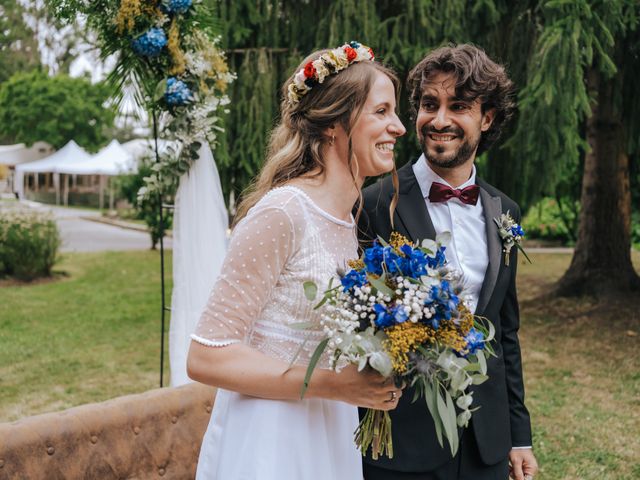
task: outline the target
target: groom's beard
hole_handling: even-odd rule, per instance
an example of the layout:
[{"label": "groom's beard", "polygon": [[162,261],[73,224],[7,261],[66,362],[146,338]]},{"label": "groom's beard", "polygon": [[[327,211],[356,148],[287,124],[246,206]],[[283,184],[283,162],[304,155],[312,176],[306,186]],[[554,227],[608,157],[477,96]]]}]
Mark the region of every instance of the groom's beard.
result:
[{"label": "groom's beard", "polygon": [[[454,168],[463,164],[473,155],[477,148],[480,141],[480,135],[474,139],[465,138],[463,130],[455,127],[448,127],[442,130],[437,130],[431,126],[425,124],[420,131],[420,144],[425,157],[429,163],[442,168]],[[440,144],[434,147],[436,154],[434,155],[430,153],[427,143],[427,136],[430,134],[448,134],[456,135],[455,136],[464,140],[457,150],[446,156],[444,154],[444,149]]]}]

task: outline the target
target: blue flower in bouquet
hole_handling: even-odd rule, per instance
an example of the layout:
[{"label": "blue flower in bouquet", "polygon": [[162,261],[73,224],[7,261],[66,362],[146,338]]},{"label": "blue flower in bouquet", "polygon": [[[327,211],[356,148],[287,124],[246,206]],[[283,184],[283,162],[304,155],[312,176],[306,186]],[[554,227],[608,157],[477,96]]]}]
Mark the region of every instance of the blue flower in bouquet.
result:
[{"label": "blue flower in bouquet", "polygon": [[372,247],[368,248],[364,251],[364,255],[363,260],[366,267],[366,271],[373,274],[380,275],[383,273],[382,264],[384,257],[384,249],[375,241]]},{"label": "blue flower in bouquet", "polygon": [[392,310],[394,318],[396,324],[403,323],[409,318],[409,314],[407,312],[405,307],[403,306],[397,306]]},{"label": "blue flower in bouquet", "polygon": [[417,248],[413,248],[408,245],[403,245],[401,250],[407,258],[405,271],[402,273],[406,276],[413,278],[418,278],[423,275],[427,275],[426,267],[428,263],[428,258],[423,251]]},{"label": "blue flower in bouquet", "polygon": [[164,0],[161,5],[161,9],[167,13],[172,13],[181,14],[186,12],[190,8],[192,4],[192,0]]},{"label": "blue flower in bouquet", "polygon": [[167,103],[172,106],[179,106],[187,104],[193,101],[193,96],[188,86],[184,82],[173,77],[167,78],[167,86],[164,97]]},{"label": "blue flower in bouquet", "polygon": [[346,292],[356,286],[360,287],[364,286],[367,282],[366,276],[365,272],[360,271],[353,269],[344,275],[341,279],[341,283],[343,286],[343,291]]},{"label": "blue flower in bouquet", "polygon": [[378,304],[374,304],[374,310],[376,314],[376,318],[374,322],[378,328],[383,328],[391,326],[394,324],[394,320],[393,316],[384,305]]},{"label": "blue flower in bouquet", "polygon": [[435,313],[428,321],[434,329],[438,329],[440,321],[445,320],[451,320],[453,312],[457,311],[457,308],[460,301],[459,297],[456,295],[451,285],[448,281],[443,281],[438,285],[431,286],[430,296],[425,300],[425,304],[435,309]]},{"label": "blue flower in bouquet", "polygon": [[485,345],[485,338],[482,332],[481,332],[474,327],[472,327],[469,331],[465,338],[468,354],[475,354],[479,350],[484,349]]},{"label": "blue flower in bouquet", "polygon": [[427,264],[429,268],[435,269],[440,268],[444,266],[446,262],[446,258],[445,253],[446,247],[442,246],[436,251],[435,256],[431,256],[427,257]]},{"label": "blue flower in bouquet", "polygon": [[133,50],[139,55],[149,57],[154,57],[159,55],[164,47],[167,45],[167,38],[164,32],[161,28],[155,27],[150,29],[141,35],[132,40],[132,44]]},{"label": "blue flower in bouquet", "polygon": [[409,317],[403,305],[397,305],[390,309],[383,305],[375,303],[374,308],[376,315],[375,323],[378,328],[384,328],[405,322]]},{"label": "blue flower in bouquet", "polygon": [[402,256],[397,254],[393,248],[388,246],[383,249],[383,254],[384,262],[386,266],[388,271],[392,274],[396,274],[400,273],[405,275],[408,268],[408,262],[406,258]]}]

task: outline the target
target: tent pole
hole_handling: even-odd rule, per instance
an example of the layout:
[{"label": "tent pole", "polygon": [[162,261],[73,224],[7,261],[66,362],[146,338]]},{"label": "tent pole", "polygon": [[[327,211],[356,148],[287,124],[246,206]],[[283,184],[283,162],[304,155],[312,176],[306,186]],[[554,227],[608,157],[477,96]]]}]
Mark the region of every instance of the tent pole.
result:
[{"label": "tent pole", "polygon": [[109,192],[109,210],[112,211],[114,210],[114,194],[113,181],[113,177],[109,176],[107,180],[108,184]]},{"label": "tent pole", "polygon": [[102,210],[104,206],[104,178],[102,175],[98,175],[99,183],[98,181],[99,187],[99,209]]},{"label": "tent pole", "polygon": [[58,173],[53,173],[53,180],[55,191],[56,201],[56,205],[60,205],[60,174]]},{"label": "tent pole", "polygon": [[69,175],[65,173],[64,178],[65,178],[64,185],[64,189],[63,198],[64,206],[68,206],[69,186]]}]

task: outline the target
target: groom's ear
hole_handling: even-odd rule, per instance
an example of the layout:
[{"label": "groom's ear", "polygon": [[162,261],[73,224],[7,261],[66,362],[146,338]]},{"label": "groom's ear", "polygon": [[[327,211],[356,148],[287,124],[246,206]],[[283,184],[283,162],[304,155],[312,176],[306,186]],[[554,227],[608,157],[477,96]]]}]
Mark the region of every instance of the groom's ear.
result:
[{"label": "groom's ear", "polygon": [[493,121],[495,117],[495,112],[496,112],[495,108],[493,108],[486,111],[482,114],[481,125],[481,132],[485,132],[490,128]]}]

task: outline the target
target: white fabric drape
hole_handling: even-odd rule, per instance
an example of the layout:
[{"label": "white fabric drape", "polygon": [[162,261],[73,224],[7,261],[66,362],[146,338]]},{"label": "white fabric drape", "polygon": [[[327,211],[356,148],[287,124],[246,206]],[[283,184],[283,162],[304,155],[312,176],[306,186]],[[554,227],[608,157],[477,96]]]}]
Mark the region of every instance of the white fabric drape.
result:
[{"label": "white fabric drape", "polygon": [[193,164],[189,172],[181,177],[175,203],[173,226],[173,288],[171,306],[171,319],[169,335],[169,350],[172,387],[191,382],[186,373],[186,359],[192,334],[203,310],[221,267],[225,255],[227,242],[228,216],[224,201],[219,177],[210,147],[203,142],[198,158]]}]

